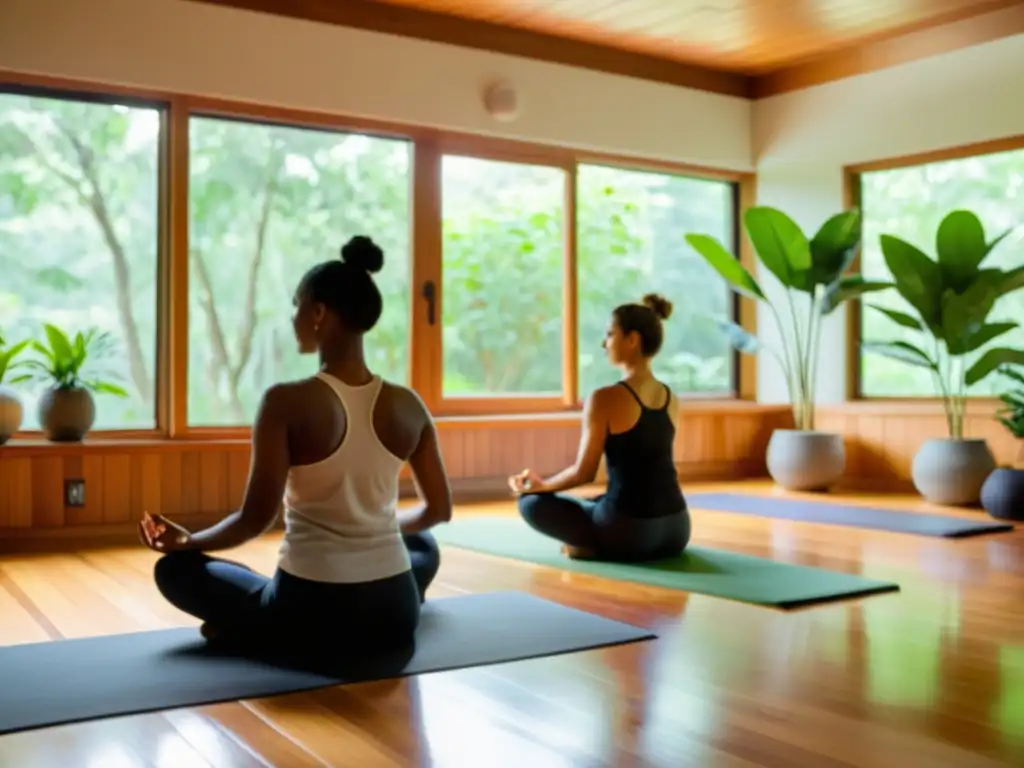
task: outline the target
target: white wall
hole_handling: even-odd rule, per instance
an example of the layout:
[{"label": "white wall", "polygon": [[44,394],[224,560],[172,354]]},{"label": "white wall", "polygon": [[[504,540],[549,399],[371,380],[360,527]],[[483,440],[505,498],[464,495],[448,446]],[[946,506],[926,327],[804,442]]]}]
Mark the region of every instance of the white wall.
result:
[{"label": "white wall", "polygon": [[[1024,134],[1024,34],[1016,36],[897,67],[755,102],[753,113],[753,140],[758,176],[758,203],[780,207],[805,228],[813,231],[830,215],[841,210],[843,203],[843,166]],[[818,389],[820,402],[841,402],[846,398],[846,311],[841,307],[823,329]],[[758,399],[769,403],[786,401],[785,382],[773,360],[759,357]],[[758,315],[759,330],[768,339],[775,322],[763,306]]]},{"label": "white wall", "polygon": [[[0,0],[0,69],[4,69],[232,99],[487,134],[592,150],[751,171],[750,101],[504,55],[178,0]],[[506,78],[520,91],[523,112],[512,125],[493,122],[481,105],[480,92],[494,78]]]}]

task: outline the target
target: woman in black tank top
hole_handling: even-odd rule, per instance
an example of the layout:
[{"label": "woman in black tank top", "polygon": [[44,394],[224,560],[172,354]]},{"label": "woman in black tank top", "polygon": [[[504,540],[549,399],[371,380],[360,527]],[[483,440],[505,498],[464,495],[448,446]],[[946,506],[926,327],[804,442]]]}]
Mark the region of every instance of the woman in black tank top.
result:
[{"label": "woman in black tank top", "polygon": [[[650,363],[662,345],[663,321],[671,315],[671,304],[661,296],[650,294],[639,304],[625,304],[614,309],[603,345],[610,362],[624,372],[624,379],[616,384],[593,391],[584,406],[581,443],[576,464],[545,480],[529,469],[508,479],[511,488],[519,497],[519,511],[526,522],[536,530],[564,543],[563,551],[573,557],[631,562],[661,559],[680,554],[689,542],[691,525],[686,503],[679,485],[673,457],[677,403],[668,387],[654,378]],[[588,500],[562,493],[593,481],[603,454],[608,478],[606,493]]]}]

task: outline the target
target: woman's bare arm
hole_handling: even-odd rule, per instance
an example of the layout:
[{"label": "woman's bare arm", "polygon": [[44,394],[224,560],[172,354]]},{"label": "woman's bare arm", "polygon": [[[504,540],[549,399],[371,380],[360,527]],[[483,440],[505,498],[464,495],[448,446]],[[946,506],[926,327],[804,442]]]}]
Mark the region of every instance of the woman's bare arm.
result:
[{"label": "woman's bare arm", "polygon": [[214,526],[190,535],[187,544],[176,549],[207,551],[230,549],[260,535],[272,524],[278,513],[284,490],[290,465],[288,441],[287,394],[281,386],[269,388],[264,396],[253,428],[250,473],[242,507]]},{"label": "woman's bare arm", "polygon": [[596,477],[604,449],[607,428],[606,405],[606,394],[599,389],[590,395],[585,402],[581,421],[582,431],[577,457],[573,465],[542,481],[539,488],[530,488],[527,492],[539,492],[552,493],[568,490],[592,482]]},{"label": "woman's bare arm", "polygon": [[399,511],[398,517],[401,533],[414,533],[426,530],[438,524],[448,522],[452,515],[452,498],[450,484],[439,446],[436,428],[425,407],[423,407],[424,425],[419,442],[410,457],[409,463],[421,502],[413,508]]}]

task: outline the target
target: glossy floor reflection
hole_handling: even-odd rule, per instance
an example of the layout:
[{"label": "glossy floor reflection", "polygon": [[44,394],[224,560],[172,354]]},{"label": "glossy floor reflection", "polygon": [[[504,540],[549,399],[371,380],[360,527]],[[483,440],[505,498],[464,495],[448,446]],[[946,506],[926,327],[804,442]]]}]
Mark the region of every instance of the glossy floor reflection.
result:
[{"label": "glossy floor reflection", "polygon": [[[695,543],[897,581],[902,592],[789,612],[529,566],[452,549],[446,550],[436,594],[516,589],[659,631],[658,641],[578,654],[201,708],[74,725],[0,738],[0,767],[156,767],[308,766],[528,766],[700,766],[959,768],[1024,765],[1024,532],[949,541],[695,511]],[[149,577],[155,556],[139,547],[45,555],[0,556],[0,645],[195,623],[158,599]],[[270,536],[245,548],[238,558],[262,570],[272,568],[278,541]],[[458,514],[513,512],[510,503],[461,508]],[[925,509],[912,500],[884,499],[893,506]]]}]

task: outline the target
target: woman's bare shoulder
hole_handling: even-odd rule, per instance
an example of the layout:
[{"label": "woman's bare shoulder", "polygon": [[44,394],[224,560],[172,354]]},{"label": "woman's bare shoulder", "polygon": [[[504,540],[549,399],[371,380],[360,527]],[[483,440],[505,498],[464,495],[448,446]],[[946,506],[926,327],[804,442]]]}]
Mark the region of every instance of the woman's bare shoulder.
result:
[{"label": "woman's bare shoulder", "polygon": [[586,407],[595,412],[601,412],[614,405],[625,391],[624,388],[618,385],[609,385],[593,389],[587,400]]},{"label": "woman's bare shoulder", "polygon": [[383,380],[381,389],[380,398],[389,404],[397,415],[405,419],[423,419],[430,420],[431,416],[428,408],[418,393],[409,387],[389,381]]}]

